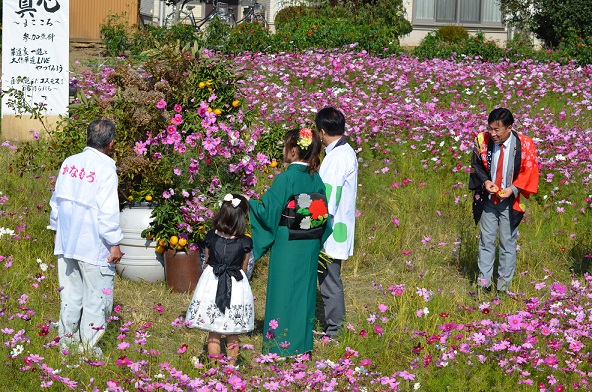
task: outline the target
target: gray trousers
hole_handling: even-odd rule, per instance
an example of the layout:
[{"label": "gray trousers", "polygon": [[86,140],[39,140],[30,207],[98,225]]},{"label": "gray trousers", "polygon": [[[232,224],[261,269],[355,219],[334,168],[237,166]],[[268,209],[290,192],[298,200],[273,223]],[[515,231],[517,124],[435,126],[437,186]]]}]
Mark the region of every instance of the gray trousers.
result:
[{"label": "gray trousers", "polygon": [[72,344],[79,345],[81,350],[85,350],[95,346],[105,331],[106,321],[113,308],[113,296],[115,269],[115,265],[99,266],[76,260],[58,256],[58,282],[63,288],[60,292],[61,301],[60,314],[60,321],[58,331],[61,339],[60,344],[61,349],[66,349]]},{"label": "gray trousers", "polygon": [[504,291],[509,289],[510,282],[513,277],[516,267],[516,250],[517,228],[512,231],[510,223],[511,201],[507,199],[495,205],[490,199],[485,203],[484,210],[481,217],[480,222],[481,235],[480,236],[478,266],[479,270],[478,286],[489,287],[492,283],[492,278],[496,251],[495,242],[499,231],[499,264],[498,271],[497,290]]},{"label": "gray trousers", "polygon": [[340,276],[341,268],[341,260],[332,260],[332,262],[328,263],[325,271],[319,273],[318,277],[321,295],[324,304],[325,322],[325,333],[329,336],[336,336],[345,321],[345,307],[343,283]]}]

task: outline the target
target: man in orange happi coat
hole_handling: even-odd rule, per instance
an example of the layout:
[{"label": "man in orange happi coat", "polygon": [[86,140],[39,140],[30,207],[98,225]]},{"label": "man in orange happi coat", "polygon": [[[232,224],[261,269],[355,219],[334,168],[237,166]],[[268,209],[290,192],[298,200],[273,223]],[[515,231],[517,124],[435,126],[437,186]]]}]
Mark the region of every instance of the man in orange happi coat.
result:
[{"label": "man in orange happi coat", "polygon": [[520,203],[520,196],[528,197],[538,191],[539,175],[536,148],[531,138],[511,130],[515,118],[507,108],[497,108],[490,113],[488,119],[488,131],[480,133],[475,140],[469,184],[469,189],[474,190],[473,211],[475,222],[480,222],[480,236],[478,266],[479,272],[477,286],[487,292],[491,290],[493,270],[496,250],[495,243],[499,230],[499,261],[497,285],[498,293],[506,293],[516,268],[516,250],[517,228],[523,217],[524,210]]}]

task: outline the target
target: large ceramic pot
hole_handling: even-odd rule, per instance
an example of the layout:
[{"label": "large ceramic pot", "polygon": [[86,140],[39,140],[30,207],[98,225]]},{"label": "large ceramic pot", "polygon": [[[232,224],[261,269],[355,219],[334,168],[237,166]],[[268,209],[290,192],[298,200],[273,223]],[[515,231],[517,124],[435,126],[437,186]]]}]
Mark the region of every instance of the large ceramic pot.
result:
[{"label": "large ceramic pot", "polygon": [[150,203],[135,203],[127,206],[120,212],[120,226],[124,234],[124,238],[120,245],[121,251],[125,254],[120,262],[116,266],[116,270],[121,277],[135,281],[139,281],[143,280],[151,282],[165,281],[164,259],[163,255],[155,251],[155,242],[141,237],[141,232],[150,225],[152,208]]},{"label": "large ceramic pot", "polygon": [[177,292],[193,292],[202,273],[202,267],[199,250],[193,251],[184,250],[180,251],[170,249],[165,252],[165,271],[167,284],[172,291]]}]

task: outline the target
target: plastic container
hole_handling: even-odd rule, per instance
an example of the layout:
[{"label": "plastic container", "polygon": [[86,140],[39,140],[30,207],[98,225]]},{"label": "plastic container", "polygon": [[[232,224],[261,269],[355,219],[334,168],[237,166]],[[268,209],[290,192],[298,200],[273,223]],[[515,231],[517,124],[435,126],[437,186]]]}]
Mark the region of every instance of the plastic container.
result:
[{"label": "plastic container", "polygon": [[150,203],[136,203],[125,207],[120,213],[120,226],[123,232],[124,237],[120,245],[121,251],[125,254],[121,260],[116,266],[116,270],[121,277],[129,280],[136,281],[160,282],[165,280],[164,259],[164,255],[155,251],[156,244],[154,240],[148,240],[141,237],[141,232],[149,226],[152,207]]}]

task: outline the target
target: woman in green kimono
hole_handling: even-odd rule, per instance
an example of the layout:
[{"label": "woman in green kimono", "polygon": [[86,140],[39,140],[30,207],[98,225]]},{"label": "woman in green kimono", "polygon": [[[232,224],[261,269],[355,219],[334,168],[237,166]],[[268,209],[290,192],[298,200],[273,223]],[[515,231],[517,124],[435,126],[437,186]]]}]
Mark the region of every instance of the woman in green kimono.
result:
[{"label": "woman in green kimono", "polygon": [[253,251],[255,259],[259,259],[270,249],[270,253],[263,342],[263,353],[275,353],[281,356],[291,356],[310,352],[313,348],[313,332],[315,316],[318,262],[321,245],[331,232],[329,225],[322,225],[322,238],[289,240],[289,230],[282,215],[288,204],[297,202],[291,197],[298,195],[298,206],[302,207],[302,199],[306,199],[304,207],[312,213],[308,222],[313,221],[312,226],[319,226],[319,222],[326,218],[326,204],[317,211],[313,211],[319,203],[310,200],[306,194],[313,193],[325,195],[325,186],[317,172],[320,165],[321,140],[315,130],[305,129],[288,131],[284,141],[284,162],[289,164],[286,171],[279,174],[261,200],[250,200],[250,217],[254,244]]}]

